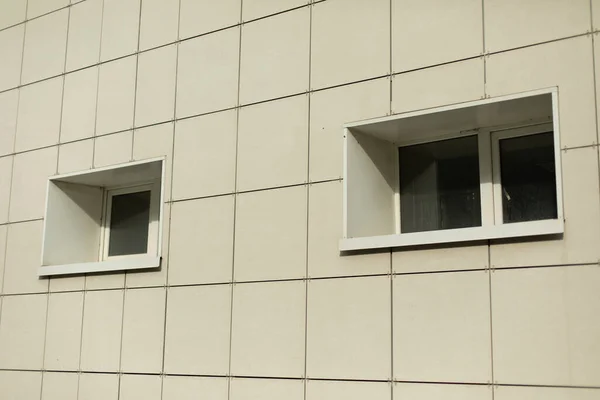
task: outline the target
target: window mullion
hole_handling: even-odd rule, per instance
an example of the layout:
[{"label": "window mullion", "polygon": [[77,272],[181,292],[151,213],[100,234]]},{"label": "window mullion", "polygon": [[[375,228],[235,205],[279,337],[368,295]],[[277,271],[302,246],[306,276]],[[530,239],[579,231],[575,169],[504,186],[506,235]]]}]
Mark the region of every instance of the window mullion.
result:
[{"label": "window mullion", "polygon": [[481,209],[482,217],[482,226],[493,226],[495,222],[494,207],[494,198],[493,175],[492,164],[493,162],[490,132],[487,130],[478,130],[478,137],[479,162],[480,182]]}]

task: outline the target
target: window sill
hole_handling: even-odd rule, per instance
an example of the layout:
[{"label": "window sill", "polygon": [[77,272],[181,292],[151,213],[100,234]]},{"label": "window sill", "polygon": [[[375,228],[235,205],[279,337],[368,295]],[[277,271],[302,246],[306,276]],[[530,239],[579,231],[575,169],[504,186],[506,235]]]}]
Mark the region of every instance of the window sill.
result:
[{"label": "window sill", "polygon": [[556,219],[530,222],[516,223],[487,227],[480,227],[411,233],[341,239],[339,245],[340,251],[349,251],[413,246],[453,243],[500,239],[560,234],[564,233],[564,221]]},{"label": "window sill", "polygon": [[38,271],[38,276],[42,277],[49,276],[62,275],[119,271],[158,268],[162,257],[143,254],[144,255],[137,255],[122,257],[104,261],[45,266],[41,266]]}]

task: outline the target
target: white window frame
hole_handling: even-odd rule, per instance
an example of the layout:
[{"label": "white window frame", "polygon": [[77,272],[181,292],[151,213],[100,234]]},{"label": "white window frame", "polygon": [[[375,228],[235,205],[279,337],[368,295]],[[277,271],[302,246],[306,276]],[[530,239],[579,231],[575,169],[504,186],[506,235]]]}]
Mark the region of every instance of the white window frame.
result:
[{"label": "white window frame", "polygon": [[[503,217],[502,189],[499,144],[500,140],[533,135],[546,132],[553,131],[552,123],[542,122],[524,125],[512,125],[490,129],[483,129],[455,134],[450,134],[426,140],[409,142],[398,145],[398,152],[400,148],[461,138],[476,136],[478,141],[479,179],[481,206],[481,226],[491,226],[504,224]],[[400,235],[407,235],[403,233],[401,227],[399,163],[397,163],[396,180],[395,212],[396,216],[396,232]],[[557,204],[558,210],[562,210],[560,194],[562,190],[557,179]],[[509,225],[532,223],[537,221],[527,221],[522,223],[514,222]],[[427,231],[427,232],[454,231],[455,229],[440,230]]]},{"label": "white window frame", "polygon": [[113,256],[108,255],[110,240],[110,228],[113,197],[119,195],[150,191],[150,201],[147,249],[145,254],[156,254],[158,245],[159,225],[159,208],[160,186],[159,182],[152,182],[148,183],[131,186],[107,188],[104,195],[105,203],[103,214],[100,253],[100,259],[105,260],[112,260],[141,255],[142,254],[132,254]]},{"label": "white window frame", "polygon": [[[546,235],[556,235],[564,233],[561,156],[560,141],[560,127],[558,115],[558,88],[549,88],[513,95],[504,96],[409,113],[348,124],[345,125],[343,200],[344,214],[343,229],[344,235],[339,244],[340,251],[350,251],[370,249],[402,247],[466,242]],[[351,128],[360,128],[364,123],[372,124],[451,110],[538,95],[549,93],[552,97],[552,122],[544,121],[530,121],[526,123],[484,127],[468,131],[451,133],[428,138],[424,140],[412,140],[395,143],[397,158],[400,147],[474,135],[478,135],[482,226],[463,228],[405,233],[401,232],[399,163],[396,158],[396,177],[394,191],[394,217],[395,234],[386,234],[377,236],[347,237],[348,225],[347,213],[348,201],[348,139]],[[557,206],[557,219],[507,223],[502,222],[501,183],[499,179],[499,154],[498,141],[505,138],[529,135],[549,130],[553,131],[554,146]]]}]

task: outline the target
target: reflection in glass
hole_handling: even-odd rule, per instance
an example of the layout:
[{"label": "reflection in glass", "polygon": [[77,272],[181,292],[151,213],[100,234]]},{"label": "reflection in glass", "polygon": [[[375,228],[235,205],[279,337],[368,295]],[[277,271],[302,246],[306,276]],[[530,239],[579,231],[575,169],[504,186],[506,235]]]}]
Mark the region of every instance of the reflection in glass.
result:
[{"label": "reflection in glass", "polygon": [[481,226],[481,210],[478,144],[476,135],[399,148],[401,233]]}]

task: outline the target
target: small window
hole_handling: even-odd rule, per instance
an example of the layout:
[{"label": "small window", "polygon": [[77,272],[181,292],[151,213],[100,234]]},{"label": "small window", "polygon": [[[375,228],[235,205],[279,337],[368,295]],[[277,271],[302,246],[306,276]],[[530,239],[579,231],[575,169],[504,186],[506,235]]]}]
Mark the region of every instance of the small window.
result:
[{"label": "small window", "polygon": [[159,268],[161,263],[163,185],[165,172],[164,157],[55,176],[48,180],[41,263],[38,274],[44,276]]},{"label": "small window", "polygon": [[402,114],[345,125],[344,172],[344,235],[340,242],[340,251],[512,238],[543,235],[561,235],[564,231],[560,168],[560,154],[558,110],[558,91],[554,88]]},{"label": "small window", "polygon": [[103,255],[104,259],[122,256],[151,253],[153,249],[152,243],[156,240],[156,231],[155,226],[157,208],[152,205],[156,202],[157,190],[154,184],[125,188],[106,190],[106,205],[104,215]]}]

